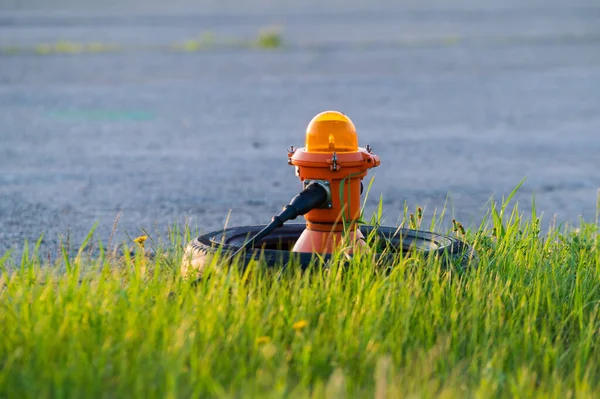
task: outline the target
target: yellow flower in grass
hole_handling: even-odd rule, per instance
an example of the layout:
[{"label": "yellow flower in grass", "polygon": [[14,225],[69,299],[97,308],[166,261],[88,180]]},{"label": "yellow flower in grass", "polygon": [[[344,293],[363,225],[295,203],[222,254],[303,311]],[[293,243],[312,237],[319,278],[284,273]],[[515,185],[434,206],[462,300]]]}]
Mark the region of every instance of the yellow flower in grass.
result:
[{"label": "yellow flower in grass", "polygon": [[148,238],[149,237],[144,235],[142,236],[137,237],[134,241],[135,242],[139,244],[143,244]]},{"label": "yellow flower in grass", "polygon": [[261,336],[256,339],[256,343],[260,345],[261,344],[265,344],[270,342],[271,340],[272,339],[268,336]]},{"label": "yellow flower in grass", "polygon": [[294,330],[299,331],[303,329],[308,326],[308,322],[306,320],[302,320],[295,322],[292,326]]},{"label": "yellow flower in grass", "polygon": [[141,247],[145,247],[144,246],[145,241],[148,239],[148,236],[142,235],[144,236],[140,236],[135,239],[134,238],[134,242],[141,246]]}]

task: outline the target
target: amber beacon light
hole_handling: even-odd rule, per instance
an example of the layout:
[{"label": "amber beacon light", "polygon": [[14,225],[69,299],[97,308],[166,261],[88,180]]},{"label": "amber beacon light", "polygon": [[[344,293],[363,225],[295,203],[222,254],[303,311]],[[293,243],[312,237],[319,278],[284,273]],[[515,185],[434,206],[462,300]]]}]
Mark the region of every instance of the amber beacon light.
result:
[{"label": "amber beacon light", "polygon": [[[291,251],[296,252],[332,253],[342,243],[351,243],[347,252],[352,253],[352,247],[357,245],[364,246],[364,240],[357,224],[360,214],[362,182],[369,169],[379,166],[381,160],[373,153],[369,145],[364,148],[358,146],[358,138],[355,126],[349,117],[338,111],[325,111],[315,116],[308,125],[306,131],[305,146],[301,148],[290,147],[288,151],[288,164],[295,166],[296,174],[306,188],[314,184],[321,186],[327,193],[327,200],[319,206],[305,213],[306,227]],[[344,242],[344,235],[349,239]]]}]

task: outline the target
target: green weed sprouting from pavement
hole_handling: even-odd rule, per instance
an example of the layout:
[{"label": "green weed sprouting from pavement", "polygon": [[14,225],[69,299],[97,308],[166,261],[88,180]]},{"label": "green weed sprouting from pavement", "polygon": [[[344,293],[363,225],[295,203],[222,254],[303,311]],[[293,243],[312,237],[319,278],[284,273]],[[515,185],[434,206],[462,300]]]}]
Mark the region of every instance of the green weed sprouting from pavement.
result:
[{"label": "green weed sprouting from pavement", "polygon": [[280,27],[261,28],[253,39],[239,38],[228,38],[218,37],[213,32],[207,31],[197,37],[193,37],[166,45],[156,44],[146,44],[106,43],[101,41],[89,42],[79,42],[68,40],[61,40],[51,43],[39,43],[32,46],[14,45],[0,46],[0,55],[16,55],[25,54],[48,55],[72,55],[96,53],[113,53],[147,51],[163,51],[186,52],[192,53],[204,50],[219,48],[249,48],[267,50],[282,48],[285,44]]},{"label": "green weed sprouting from pavement", "polygon": [[11,263],[7,256],[0,257],[0,326],[0,397],[316,397],[458,397],[597,397],[600,393],[600,351],[597,336],[600,325],[600,258],[598,225],[581,223],[577,230],[562,226],[541,234],[541,220],[534,209],[531,219],[524,219],[515,205],[511,211],[502,203],[479,228],[464,230],[464,238],[478,250],[480,266],[461,275],[441,268],[438,260],[412,256],[400,257],[391,272],[382,273],[363,255],[343,267],[339,261],[302,272],[292,265],[284,270],[263,268],[258,261],[245,270],[220,267],[217,258],[197,287],[179,277],[178,268],[186,242],[194,235],[187,229],[174,228],[164,242],[148,233],[148,238],[122,245],[122,257],[100,246],[98,255],[86,256],[86,250],[54,266],[46,264],[36,250],[25,252],[19,266]]},{"label": "green weed sprouting from pavement", "polygon": [[206,32],[198,38],[190,39],[180,43],[173,44],[171,47],[174,50],[190,52],[193,52],[213,47],[215,44],[215,35],[211,32]]},{"label": "green weed sprouting from pavement", "polygon": [[255,43],[255,46],[260,48],[267,49],[272,49],[279,48],[283,46],[283,39],[280,28],[276,27],[275,28],[261,29],[258,33]]}]

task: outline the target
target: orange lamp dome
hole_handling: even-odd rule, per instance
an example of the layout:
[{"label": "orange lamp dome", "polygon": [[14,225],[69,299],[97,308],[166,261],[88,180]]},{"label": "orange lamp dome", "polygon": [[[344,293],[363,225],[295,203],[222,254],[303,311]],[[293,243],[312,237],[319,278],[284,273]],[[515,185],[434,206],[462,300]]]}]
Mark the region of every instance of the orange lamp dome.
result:
[{"label": "orange lamp dome", "polygon": [[307,126],[306,133],[305,151],[311,153],[358,152],[358,138],[356,133],[356,129],[352,121],[343,113],[336,111],[325,111],[315,116]]}]

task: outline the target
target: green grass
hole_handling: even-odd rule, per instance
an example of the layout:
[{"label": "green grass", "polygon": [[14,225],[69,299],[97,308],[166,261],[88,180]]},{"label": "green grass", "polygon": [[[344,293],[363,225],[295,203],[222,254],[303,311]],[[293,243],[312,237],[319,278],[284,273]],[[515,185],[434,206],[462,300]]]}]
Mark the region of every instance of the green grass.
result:
[{"label": "green grass", "polygon": [[270,27],[261,29],[257,32],[256,37],[248,39],[234,38],[217,38],[213,32],[206,32],[199,36],[166,45],[140,45],[116,44],[97,42],[84,43],[67,40],[60,40],[53,43],[41,43],[31,46],[18,46],[14,45],[0,46],[0,55],[20,55],[24,54],[47,55],[69,55],[124,52],[149,51],[160,51],[187,52],[191,53],[211,49],[225,49],[229,48],[271,50],[281,48],[285,45],[280,27]]},{"label": "green grass", "polygon": [[279,28],[275,27],[273,28],[263,29],[259,31],[255,41],[255,46],[259,48],[268,49],[272,49],[279,48],[283,46],[283,38]]},{"label": "green grass", "polygon": [[209,48],[215,46],[215,38],[213,33],[207,32],[198,38],[190,39],[180,43],[173,44],[171,47],[174,50],[178,51],[193,52]]},{"label": "green grass", "polygon": [[87,43],[80,43],[62,40],[52,44],[42,44],[36,45],[34,50],[36,54],[40,55],[59,54],[69,54],[92,53],[117,52],[121,49],[118,45],[97,42]]},{"label": "green grass", "polygon": [[[12,266],[5,255],[0,283],[0,398],[77,397],[249,397],[272,398],[411,397],[477,398],[500,397],[598,397],[600,393],[600,351],[598,337],[600,326],[600,258],[598,224],[581,224],[578,230],[562,227],[540,234],[541,219],[534,213],[526,221],[515,206],[509,214],[506,206],[492,207],[488,224],[464,232],[464,239],[476,247],[480,258],[479,267],[462,274],[416,255],[401,257],[391,272],[384,273],[365,258],[355,259],[345,270],[337,262],[302,273],[292,266],[285,271],[264,270],[258,262],[241,274],[236,268],[222,268],[216,258],[198,287],[179,277],[178,268],[190,231],[172,231],[165,243],[152,236],[143,246],[133,243],[134,255],[119,258],[109,251],[90,257],[84,247],[77,257],[66,256],[60,264],[48,265],[34,250],[25,252],[21,263]],[[461,227],[447,233],[463,235]],[[421,223],[414,216],[406,222]]]}]

